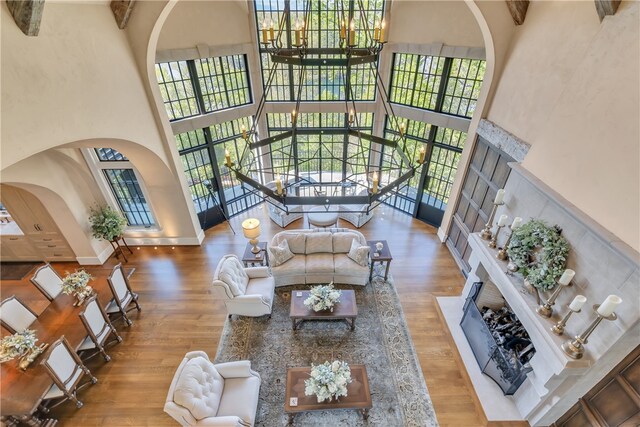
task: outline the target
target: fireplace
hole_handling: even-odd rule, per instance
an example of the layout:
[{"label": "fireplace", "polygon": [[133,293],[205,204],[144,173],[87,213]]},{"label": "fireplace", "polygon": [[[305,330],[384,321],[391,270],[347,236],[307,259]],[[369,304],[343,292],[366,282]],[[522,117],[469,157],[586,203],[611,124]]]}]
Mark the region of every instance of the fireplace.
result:
[{"label": "fireplace", "polygon": [[463,306],[463,315],[460,325],[467,339],[482,373],[495,381],[505,395],[513,395],[525,380],[527,373],[532,370],[529,362],[535,353],[535,348],[527,331],[501,295],[496,285],[489,281],[487,282],[474,282]]}]

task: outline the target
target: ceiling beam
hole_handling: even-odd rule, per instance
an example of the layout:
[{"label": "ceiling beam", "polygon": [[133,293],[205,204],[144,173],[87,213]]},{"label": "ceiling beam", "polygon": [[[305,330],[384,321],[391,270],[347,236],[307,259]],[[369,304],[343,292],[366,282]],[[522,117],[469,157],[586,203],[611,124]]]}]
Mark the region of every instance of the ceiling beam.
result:
[{"label": "ceiling beam", "polygon": [[601,23],[605,16],[610,15],[614,15],[616,12],[622,0],[595,0],[595,6]]},{"label": "ceiling beam", "polygon": [[37,36],[39,32],[44,6],[44,0],[6,0],[7,6],[13,17],[17,25],[24,34],[28,36]]},{"label": "ceiling beam", "polygon": [[521,25],[524,23],[529,4],[529,0],[506,0],[506,3],[515,24],[517,25]]},{"label": "ceiling beam", "polygon": [[119,29],[123,29],[126,27],[134,6],[135,0],[111,0],[110,7],[114,15],[117,24]]}]

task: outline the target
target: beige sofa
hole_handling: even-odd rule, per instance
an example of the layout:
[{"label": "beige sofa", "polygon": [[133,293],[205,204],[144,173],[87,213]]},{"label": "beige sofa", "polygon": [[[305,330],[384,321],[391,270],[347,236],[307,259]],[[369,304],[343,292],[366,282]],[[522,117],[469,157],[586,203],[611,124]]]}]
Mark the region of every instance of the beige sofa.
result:
[{"label": "beige sofa", "polygon": [[337,228],[332,229],[292,230],[279,232],[275,235],[270,243],[271,247],[277,246],[286,239],[290,249],[294,256],[282,264],[271,268],[276,287],[297,284],[324,284],[332,281],[339,284],[366,285],[368,281],[369,271],[367,266],[360,265],[347,256],[354,238],[363,246],[367,246],[366,239],[359,231]]}]

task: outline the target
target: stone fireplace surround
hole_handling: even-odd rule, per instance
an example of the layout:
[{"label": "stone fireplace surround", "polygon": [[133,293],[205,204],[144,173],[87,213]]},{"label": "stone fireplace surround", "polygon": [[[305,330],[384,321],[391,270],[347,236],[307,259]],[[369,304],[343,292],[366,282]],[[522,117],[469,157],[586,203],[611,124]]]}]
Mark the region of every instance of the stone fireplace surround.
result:
[{"label": "stone fireplace surround", "polygon": [[[511,220],[516,216],[522,217],[525,222],[533,218],[545,220],[549,225],[559,225],[563,230],[562,235],[569,241],[571,249],[567,267],[577,271],[572,285],[562,292],[556,302],[551,320],[536,315],[536,297],[522,290],[523,277],[518,274],[508,274],[506,268],[507,263],[496,259],[497,250],[489,248],[476,232],[468,237],[473,250],[470,260],[471,269],[461,297],[438,297],[438,302],[488,421],[526,420],[533,425],[550,425],[562,415],[640,343],[640,294],[639,253],[621,241],[517,163],[511,163],[512,171],[505,187],[505,204],[498,209],[496,218],[505,213]],[[527,330],[536,348],[536,353],[530,362],[533,370],[513,396],[504,396],[498,386],[490,379],[482,374],[459,324],[462,316],[462,307],[473,283],[479,281],[490,281],[494,283]],[[601,303],[610,294],[620,295],[624,302],[616,309],[617,321],[603,321],[589,339],[584,356],[581,360],[574,360],[565,355],[560,346],[563,342],[584,331],[595,317],[592,305]],[[581,313],[574,314],[566,326],[565,335],[558,337],[548,329],[568,311],[567,306],[578,293],[586,296],[588,300]],[[497,246],[502,246],[509,232],[503,229]],[[544,300],[549,295],[541,295]]]}]

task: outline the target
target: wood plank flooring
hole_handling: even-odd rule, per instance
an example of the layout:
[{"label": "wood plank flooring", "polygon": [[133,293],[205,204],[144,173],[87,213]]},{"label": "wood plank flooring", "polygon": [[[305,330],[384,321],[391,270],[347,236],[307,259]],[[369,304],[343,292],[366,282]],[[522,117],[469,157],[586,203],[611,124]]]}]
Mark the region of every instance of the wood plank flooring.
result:
[{"label": "wood plank flooring", "polygon": [[[132,248],[134,252],[126,266],[137,268],[131,279],[132,288],[140,294],[141,313],[132,312],[134,323],[129,329],[121,323],[115,324],[125,341],[107,350],[113,359],[108,363],[96,357],[87,365],[99,379],[98,384],[81,391],[79,397],[86,404],[79,410],[73,405],[64,404],[52,411],[52,415],[60,420],[62,426],[152,426],[177,425],[174,421],[162,411],[168,388],[176,368],[187,351],[202,350],[214,357],[226,315],[222,303],[213,299],[210,287],[211,277],[220,258],[227,253],[242,254],[247,241],[242,235],[240,223],[248,217],[260,218],[262,226],[261,240],[268,240],[281,229],[268,219],[265,206],[260,206],[230,221],[237,234],[232,233],[227,222],[206,231],[204,243],[200,247],[168,246]],[[487,423],[447,329],[438,313],[435,295],[460,295],[464,279],[447,248],[439,242],[434,228],[390,208],[378,207],[371,221],[360,230],[369,239],[386,239],[394,257],[390,271],[399,295],[440,426],[483,426]],[[42,310],[47,302],[27,280],[20,281],[2,281],[2,298],[15,293],[37,311]],[[91,272],[101,274],[107,272],[118,262],[112,258],[104,266],[87,268]],[[68,262],[53,266],[61,273],[72,270],[78,266]],[[286,228],[291,229],[307,227],[305,220],[298,220]],[[529,425],[525,423],[500,423],[500,425]],[[348,223],[341,221],[340,226],[352,228]]]}]

